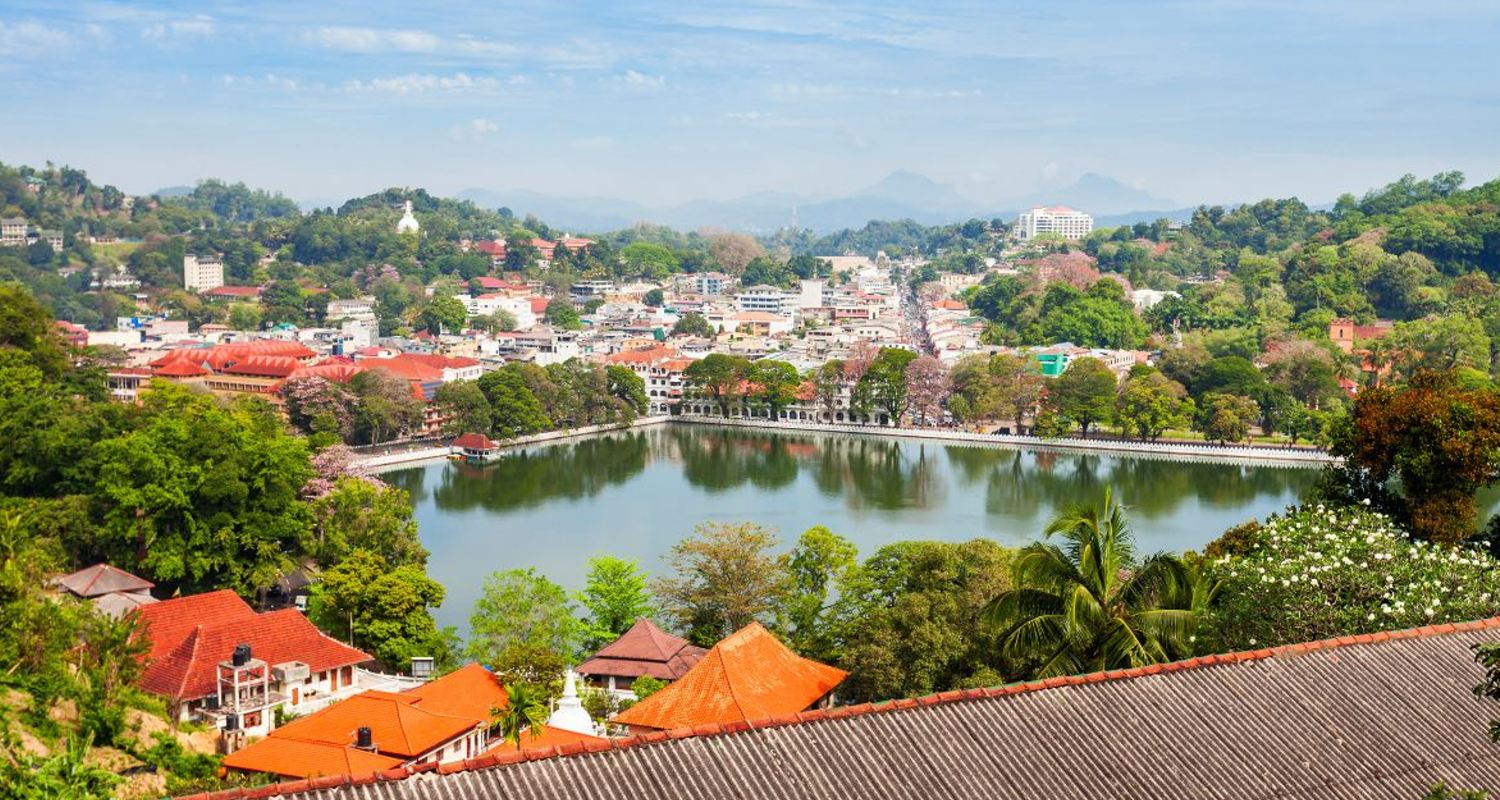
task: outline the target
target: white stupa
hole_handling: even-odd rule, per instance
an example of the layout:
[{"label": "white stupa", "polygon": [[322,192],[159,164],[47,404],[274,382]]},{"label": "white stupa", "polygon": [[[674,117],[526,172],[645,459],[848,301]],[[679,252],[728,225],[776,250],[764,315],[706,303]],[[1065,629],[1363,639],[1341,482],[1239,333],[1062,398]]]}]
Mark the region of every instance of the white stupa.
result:
[{"label": "white stupa", "polygon": [[413,206],[411,200],[406,200],[404,206],[404,214],[397,225],[397,234],[403,234],[410,233],[415,234],[419,232],[419,224],[413,213]]},{"label": "white stupa", "polygon": [[597,735],[592,719],[583,707],[576,688],[576,675],[570,667],[566,673],[564,691],[549,719],[547,724],[551,727],[587,735]]}]

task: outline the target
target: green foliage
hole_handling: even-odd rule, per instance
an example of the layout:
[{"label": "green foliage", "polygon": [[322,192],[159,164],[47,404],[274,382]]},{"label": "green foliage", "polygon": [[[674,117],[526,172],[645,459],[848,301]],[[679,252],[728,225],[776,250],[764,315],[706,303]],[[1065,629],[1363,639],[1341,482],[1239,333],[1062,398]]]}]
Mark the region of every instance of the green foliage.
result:
[{"label": "green foliage", "polygon": [[420,324],[434,335],[443,333],[456,334],[461,332],[467,317],[467,310],[462,301],[450,295],[441,295],[433,298],[422,311],[419,320]]},{"label": "green foliage", "polygon": [[[1477,697],[1500,701],[1500,644],[1492,642],[1474,645],[1476,662],[1485,670],[1485,679],[1474,687],[1473,691]],[[1500,717],[1490,722],[1488,731],[1491,741],[1500,743]]]},{"label": "green foliage", "polygon": [[777,543],[772,531],[751,523],[732,524],[704,523],[696,527],[693,535],[675,544],[664,559],[671,572],[653,582],[653,590],[667,619],[694,643],[709,646],[755,620],[770,625],[787,592],[788,578],[784,560],[770,553]]},{"label": "green foliage", "polygon": [[413,396],[410,382],[383,369],[360,371],[349,380],[348,389],[355,399],[352,427],[355,441],[362,444],[379,444],[406,435],[419,428],[423,419],[423,401]]},{"label": "green foliage", "polygon": [[690,312],[682,315],[674,325],[671,335],[697,336],[695,337],[712,338],[716,333],[703,314],[695,312]]},{"label": "green foliage", "polygon": [[1091,425],[1113,419],[1116,401],[1117,377],[1099,358],[1082,357],[1072,360],[1063,374],[1053,381],[1046,398],[1047,407],[1056,415],[1080,427],[1083,435],[1087,436]]},{"label": "green foliage", "polygon": [[812,658],[831,658],[835,651],[831,621],[836,591],[844,591],[858,566],[858,552],[853,543],[822,526],[814,526],[801,534],[786,563],[789,583],[781,616],[787,628],[787,640],[795,651]]},{"label": "green foliage", "polygon": [[406,491],[365,478],[346,476],[338,478],[328,494],[311,501],[313,524],[311,541],[306,545],[306,552],[320,564],[331,565],[343,562],[353,551],[364,551],[380,557],[393,566],[424,565],[428,554],[420,540],[410,497]]},{"label": "green foliage", "polygon": [[557,298],[549,302],[543,314],[543,321],[547,324],[565,330],[578,330],[582,328],[582,323],[579,313],[569,300],[562,298]]},{"label": "green foliage", "polygon": [[638,701],[643,700],[665,687],[668,684],[662,680],[648,676],[641,676],[631,683],[631,690],[636,696]]},{"label": "green foliage", "polygon": [[750,370],[750,362],[742,357],[718,353],[711,353],[705,357],[695,361],[684,369],[684,383],[693,396],[711,400],[718,406],[722,414],[727,416],[732,405],[740,401],[743,386]]},{"label": "green foliage", "polygon": [[907,368],[917,358],[916,354],[908,350],[893,348],[880,348],[864,373],[859,379],[854,388],[851,404],[857,413],[870,414],[876,411],[884,412],[894,424],[903,420],[910,405],[910,396],[907,378]]},{"label": "green foliage", "polygon": [[428,577],[420,564],[410,563],[394,566],[381,556],[365,550],[354,550],[337,565],[324,570],[314,588],[309,615],[322,629],[336,633],[376,656],[388,670],[405,670],[413,656],[429,656],[445,667],[453,662],[454,633],[450,630],[438,630],[430,612],[441,605],[445,595],[443,586]]},{"label": "green foliage", "polygon": [[[493,572],[485,581],[482,595],[476,603],[470,619],[471,632],[465,653],[471,658],[501,671],[500,666],[530,662],[534,664],[539,675],[528,677],[528,682],[536,683],[550,678],[543,667],[548,663],[570,659],[578,654],[587,634],[584,626],[574,615],[574,610],[566,590],[531,569]],[[551,679],[561,673],[563,664],[559,664]],[[541,654],[548,658],[538,659],[529,654]],[[528,658],[518,659],[517,654],[528,654]]]},{"label": "green foliage", "polygon": [[1233,540],[1214,547],[1221,555],[1207,563],[1207,572],[1220,586],[1204,627],[1205,652],[1236,650],[1488,617],[1500,612],[1500,561],[1477,551],[1447,548],[1414,540],[1389,517],[1361,506],[1319,506],[1295,508],[1256,527],[1232,529]]},{"label": "green foliage", "polygon": [[1061,536],[1066,547],[1040,541],[1024,548],[1015,558],[1011,589],[997,595],[985,608],[986,619],[1002,629],[1001,649],[1013,658],[1025,659],[1035,677],[1050,677],[1165,662],[1191,654],[1196,630],[1207,593],[1181,559],[1160,553],[1138,562],[1124,508],[1106,491],[1101,506],[1079,504],[1059,512],[1044,530],[1045,537]]},{"label": "green foliage", "polygon": [[1151,372],[1127,380],[1121,387],[1116,402],[1116,420],[1119,425],[1144,440],[1154,440],[1169,429],[1185,427],[1190,421],[1194,407],[1183,386],[1158,372]]},{"label": "green foliage", "polygon": [[15,800],[55,800],[60,797],[75,800],[110,800],[114,795],[113,788],[123,780],[102,767],[90,764],[88,759],[92,742],[88,739],[69,738],[65,750],[44,759],[25,757],[18,762],[0,761],[0,793]]},{"label": "green foliage", "polygon": [[646,576],[636,562],[605,555],[590,559],[584,589],[575,597],[588,613],[582,622],[587,630],[585,646],[590,650],[594,650],[613,640],[630,628],[639,618],[652,616],[655,612],[654,603],[649,590]]},{"label": "green foliage", "polygon": [[436,390],[433,400],[447,419],[443,426],[444,432],[453,435],[465,433],[488,433],[492,428],[492,409],[490,400],[477,382],[470,379],[446,382]]},{"label": "green foliage", "polygon": [[1259,405],[1249,398],[1233,394],[1209,393],[1202,397],[1198,413],[1197,427],[1209,441],[1223,443],[1239,443],[1248,437],[1250,428],[1260,414]]},{"label": "green foliage", "polygon": [[526,738],[544,736],[549,712],[548,701],[543,692],[534,687],[524,684],[507,684],[505,688],[507,699],[506,707],[495,710],[493,721],[502,739],[515,745],[518,751],[522,749]]},{"label": "green foliage", "polygon": [[547,430],[553,427],[553,422],[547,415],[539,400],[528,387],[521,369],[508,365],[502,369],[486,373],[477,381],[477,385],[487,399],[495,437],[505,439],[528,435]]}]

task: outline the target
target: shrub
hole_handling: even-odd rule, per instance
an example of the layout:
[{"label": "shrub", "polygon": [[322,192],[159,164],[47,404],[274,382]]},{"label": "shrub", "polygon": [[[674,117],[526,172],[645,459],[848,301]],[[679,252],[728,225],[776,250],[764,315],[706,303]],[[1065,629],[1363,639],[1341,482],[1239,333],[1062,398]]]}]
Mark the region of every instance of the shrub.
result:
[{"label": "shrub", "polygon": [[1488,617],[1500,612],[1500,560],[1474,549],[1454,549],[1413,539],[1386,516],[1361,506],[1332,507],[1321,505],[1290,509],[1285,516],[1275,515],[1257,529],[1234,529],[1236,542],[1219,548],[1228,553],[1208,562],[1209,576],[1220,585],[1202,636],[1210,650],[1236,650]]}]

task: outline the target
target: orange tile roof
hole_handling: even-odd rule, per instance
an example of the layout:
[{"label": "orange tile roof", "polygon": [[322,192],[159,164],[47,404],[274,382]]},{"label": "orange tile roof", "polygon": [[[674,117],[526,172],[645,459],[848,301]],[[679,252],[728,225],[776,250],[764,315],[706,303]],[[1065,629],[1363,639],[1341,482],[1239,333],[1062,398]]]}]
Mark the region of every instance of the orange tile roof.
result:
[{"label": "orange tile roof", "polygon": [[676,349],[664,346],[653,346],[647,348],[628,350],[610,354],[604,357],[605,362],[611,364],[649,364],[677,357],[679,353]]},{"label": "orange tile roof", "polygon": [[210,374],[209,370],[186,359],[177,359],[155,368],[153,374],[162,377],[192,377]]},{"label": "orange tile roof", "polygon": [[798,656],[757,623],[751,623],[717,644],[680,679],[614,717],[612,721],[640,728],[668,729],[763,718],[803,711],[826,695],[848,675],[845,671]]},{"label": "orange tile roof", "polygon": [[491,672],[478,663],[471,663],[453,672],[402,693],[424,710],[436,713],[470,717],[482,720],[489,719],[491,710],[506,707],[508,700],[505,689]]},{"label": "orange tile roof", "polygon": [[425,382],[438,381],[442,380],[442,369],[423,362],[398,356],[391,358],[365,358],[358,361],[357,365],[366,370],[377,369],[384,369],[399,377],[409,381]]},{"label": "orange tile roof", "polygon": [[576,668],[579,675],[611,675],[632,678],[647,676],[669,681],[683,677],[708,651],[662,630],[647,618],[640,618],[623,634]]},{"label": "orange tile roof", "polygon": [[416,758],[488,721],[471,716],[435,713],[419,707],[416,698],[404,693],[367,691],[337,703],[314,714],[296,719],[277,729],[268,737],[341,746],[353,743],[358,727],[370,727],[375,749],[382,754],[403,758]]},{"label": "orange tile roof", "polygon": [[[535,750],[547,750],[559,747],[593,743],[597,746],[606,744],[610,741],[604,738],[562,729],[551,726],[544,726],[543,734],[535,735],[528,731],[522,733],[519,752]],[[507,741],[501,741],[481,753],[478,757],[497,756],[505,752],[518,752],[517,745]]]},{"label": "orange tile roof", "polygon": [[226,768],[255,772],[262,772],[298,778],[369,773],[402,766],[402,759],[358,749],[348,745],[337,745],[295,740],[271,736],[223,758],[222,764]]},{"label": "orange tile roof", "polygon": [[[172,616],[175,629],[182,632],[182,637],[172,644],[166,629],[151,621],[146,628],[150,641],[150,651],[138,683],[144,690],[178,700],[190,700],[215,694],[217,664],[230,658],[236,645],[246,643],[251,644],[253,656],[272,665],[294,661],[305,662],[313,673],[358,664],[371,659],[369,655],[325,635],[295,609],[284,610],[243,616],[236,612],[213,617],[189,619],[193,626],[183,631],[179,615]],[[166,601],[140,607],[136,612],[144,618],[152,617],[151,612],[175,601]]]}]

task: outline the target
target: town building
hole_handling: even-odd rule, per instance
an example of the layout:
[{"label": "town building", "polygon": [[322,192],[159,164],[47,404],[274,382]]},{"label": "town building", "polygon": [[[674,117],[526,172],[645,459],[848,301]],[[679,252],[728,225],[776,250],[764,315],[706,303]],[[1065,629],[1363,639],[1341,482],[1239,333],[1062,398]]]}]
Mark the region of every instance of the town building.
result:
[{"label": "town building", "polygon": [[734,277],[720,272],[704,272],[695,274],[692,278],[695,290],[700,294],[710,296],[718,296],[724,294],[725,290],[733,285]]},{"label": "town building", "polygon": [[664,631],[649,619],[642,617],[617,639],[606,645],[578,666],[576,670],[587,686],[606,690],[617,696],[636,699],[631,687],[637,678],[649,677],[671,683],[681,678],[707,654],[707,650]]},{"label": "town building", "polygon": [[186,254],[183,261],[183,288],[190,292],[201,292],[219,287],[224,285],[224,265],[216,256],[202,257],[192,254]]},{"label": "town building", "polygon": [[469,432],[455,437],[449,444],[449,452],[451,456],[471,461],[484,462],[490,461],[499,457],[502,451],[502,442],[491,439],[483,433]]},{"label": "town building", "polygon": [[397,224],[396,229],[397,234],[410,234],[415,235],[419,233],[420,229],[420,225],[413,212],[413,206],[412,201],[408,200],[404,202],[404,212]]},{"label": "town building", "polygon": [[1359,346],[1387,336],[1394,331],[1394,323],[1388,320],[1378,320],[1372,325],[1358,325],[1353,319],[1339,318],[1331,321],[1329,325],[1329,337],[1340,350],[1347,354],[1353,353]]},{"label": "town building", "polygon": [[1056,234],[1071,240],[1081,239],[1089,234],[1093,228],[1093,218],[1089,215],[1066,206],[1034,206],[1030,211],[1020,214],[1015,227],[1017,238],[1024,241],[1045,233]]},{"label": "town building", "polygon": [[605,364],[623,366],[635,372],[644,382],[651,414],[669,414],[681,402],[685,388],[685,371],[694,359],[685,357],[676,349],[654,344],[641,348],[625,350],[603,356],[602,360]]},{"label": "town building", "polygon": [[119,569],[109,564],[100,563],[54,579],[53,585],[77,598],[91,601],[100,612],[114,619],[122,619],[138,607],[158,602],[150,593],[154,583]]},{"label": "town building", "polygon": [[786,301],[786,296],[783,290],[777,287],[766,285],[758,285],[742,289],[735,297],[736,307],[740,312],[765,312],[773,314],[782,314]]},{"label": "town building", "polygon": [[0,219],[0,246],[9,247],[21,247],[27,244],[28,224],[26,219],[22,217]]},{"label": "town building", "polygon": [[842,670],[798,656],[758,623],[753,622],[716,644],[677,680],[613,717],[611,721],[638,733],[660,730],[690,729],[702,725],[741,723],[796,713],[831,702],[833,690],[848,674]]},{"label": "town building", "polygon": [[276,708],[301,714],[322,707],[335,698],[350,695],[358,682],[356,665],[371,660],[369,655],[323,634],[297,610],[291,608],[258,614],[232,591],[222,590],[145,604],[132,611],[138,636],[145,637],[146,651],[138,686],[167,700],[170,716],[183,722],[203,722],[230,733],[230,743],[243,731],[248,736],[271,731]]}]

